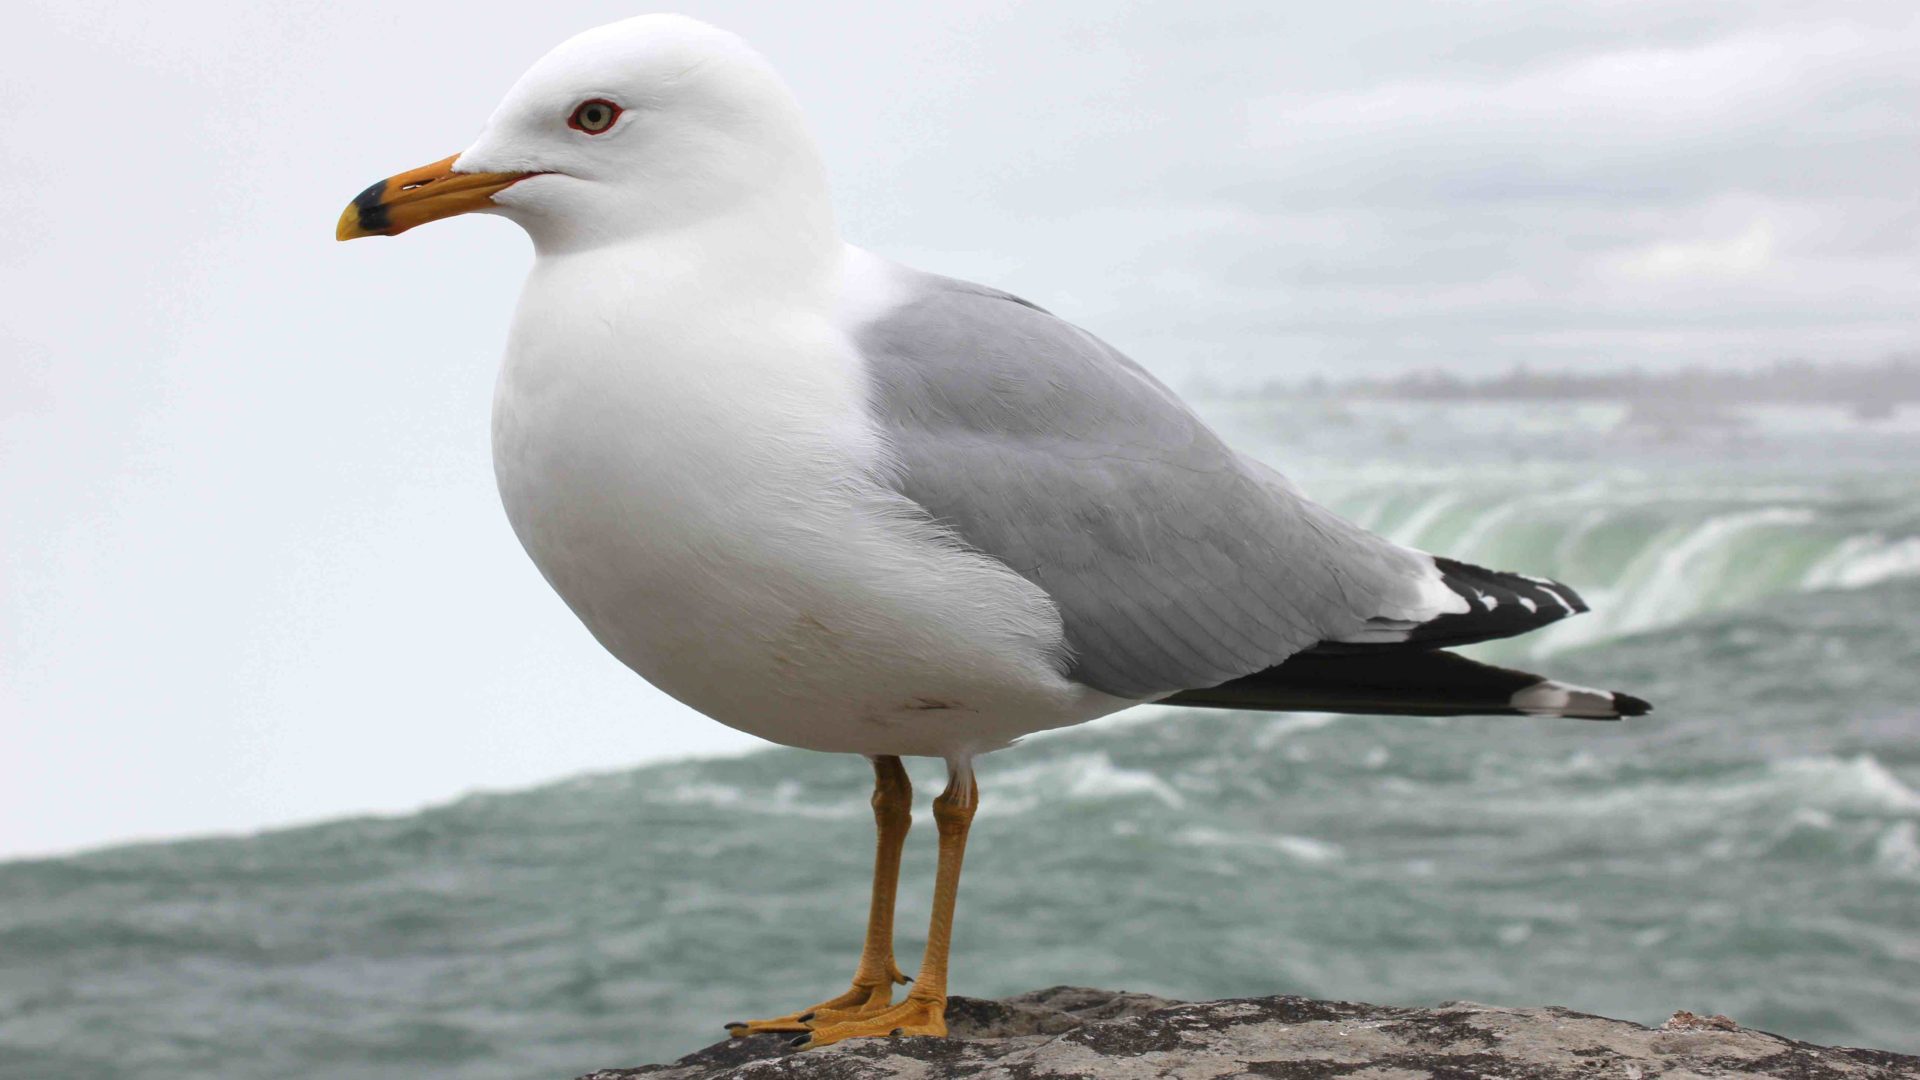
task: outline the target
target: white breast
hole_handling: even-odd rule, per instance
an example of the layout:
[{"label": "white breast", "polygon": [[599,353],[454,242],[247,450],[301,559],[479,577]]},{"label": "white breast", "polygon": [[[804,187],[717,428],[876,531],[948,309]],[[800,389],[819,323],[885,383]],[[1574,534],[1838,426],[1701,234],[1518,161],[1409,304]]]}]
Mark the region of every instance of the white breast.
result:
[{"label": "white breast", "polygon": [[522,299],[496,393],[493,454],[503,502],[517,535],[546,578],[604,646],[650,682],[716,720],[778,742],[824,750],[957,756],[993,749],[1026,732],[1084,720],[1126,705],[1070,683],[1059,674],[1063,646],[1058,611],[1043,593],[994,560],[960,548],[903,498],[875,482],[885,452],[868,417],[863,371],[843,331],[839,283],[820,298],[740,299],[681,276],[645,277],[616,250],[538,261]]}]

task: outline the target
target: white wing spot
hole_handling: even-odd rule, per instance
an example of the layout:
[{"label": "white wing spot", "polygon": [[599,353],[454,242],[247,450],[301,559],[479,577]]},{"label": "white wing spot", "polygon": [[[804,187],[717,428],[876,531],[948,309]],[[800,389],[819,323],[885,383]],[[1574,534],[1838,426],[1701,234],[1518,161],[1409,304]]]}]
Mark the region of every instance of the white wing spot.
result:
[{"label": "white wing spot", "polygon": [[1576,614],[1576,609],[1564,599],[1551,582],[1540,582],[1541,591],[1551,598],[1563,608],[1568,615]]},{"label": "white wing spot", "polygon": [[1612,719],[1620,716],[1612,693],[1550,680],[1543,680],[1512,694],[1510,706],[1521,712],[1533,715],[1594,719]]}]

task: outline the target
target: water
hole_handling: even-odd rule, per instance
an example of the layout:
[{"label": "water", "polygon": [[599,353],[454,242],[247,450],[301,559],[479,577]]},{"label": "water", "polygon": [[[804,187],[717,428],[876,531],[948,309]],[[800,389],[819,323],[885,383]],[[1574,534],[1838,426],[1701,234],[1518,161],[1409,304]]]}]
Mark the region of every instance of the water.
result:
[{"label": "water", "polygon": [[[1603,612],[1482,654],[1650,697],[1659,711],[1629,724],[1261,715],[1154,710],[1033,741],[980,763],[983,800],[962,893],[954,990],[989,996],[1071,981],[1193,998],[1286,992],[1394,1003],[1553,1003],[1652,1023],[1681,1007],[1810,1040],[1920,1051],[1920,465],[1920,415],[1861,426],[1820,410],[1781,410],[1671,443],[1635,433],[1604,407],[1238,406],[1213,411],[1237,441],[1285,465],[1317,495],[1399,539],[1507,568],[1564,576]],[[721,1021],[786,1011],[842,989],[859,946],[871,849],[867,767],[857,759],[778,751],[731,760],[667,764],[457,802],[407,817],[345,821],[245,838],[154,844],[0,866],[0,1077],[555,1078],[678,1055],[720,1035]],[[930,894],[932,830],[924,812],[939,766],[913,762],[922,808],[906,862],[898,942],[905,966],[916,962]]]}]

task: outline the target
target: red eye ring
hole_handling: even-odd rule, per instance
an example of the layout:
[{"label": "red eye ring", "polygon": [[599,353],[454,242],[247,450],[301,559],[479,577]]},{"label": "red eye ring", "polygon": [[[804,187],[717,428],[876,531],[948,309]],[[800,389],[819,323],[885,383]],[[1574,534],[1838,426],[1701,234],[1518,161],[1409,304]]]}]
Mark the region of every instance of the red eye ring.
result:
[{"label": "red eye ring", "polygon": [[604,99],[591,99],[578,105],[567,121],[569,127],[590,135],[602,134],[610,129],[623,111],[620,106]]}]

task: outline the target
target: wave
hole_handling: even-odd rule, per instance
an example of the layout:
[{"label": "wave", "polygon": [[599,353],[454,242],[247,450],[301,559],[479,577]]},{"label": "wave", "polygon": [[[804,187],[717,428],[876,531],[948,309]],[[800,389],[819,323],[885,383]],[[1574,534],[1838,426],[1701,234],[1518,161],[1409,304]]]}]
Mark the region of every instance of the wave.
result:
[{"label": "wave", "polygon": [[1920,537],[1907,537],[1895,540],[1877,532],[1848,538],[1825,559],[1808,571],[1803,585],[1808,588],[1860,588],[1903,577],[1920,576]]},{"label": "wave", "polygon": [[820,820],[858,819],[871,813],[866,799],[846,799],[825,803],[804,799],[804,786],[793,780],[782,780],[766,793],[752,793],[739,786],[694,779],[666,785],[645,794],[645,802],[660,805],[691,806],[733,810],[786,818],[806,818]]},{"label": "wave", "polygon": [[1441,482],[1369,483],[1327,499],[1360,524],[1404,544],[1495,567],[1555,577],[1579,588],[1595,611],[1528,638],[1525,646],[1496,646],[1485,652],[1540,655],[1671,626],[1702,614],[1744,606],[1781,594],[1831,589],[1858,589],[1920,575],[1920,496],[1893,484],[1855,489],[1818,484],[1753,486],[1736,481],[1675,484],[1632,473],[1576,481],[1552,470],[1509,473],[1504,484],[1462,484],[1457,476]]},{"label": "wave", "polygon": [[1136,798],[1149,798],[1172,810],[1185,807],[1187,799],[1169,783],[1151,770],[1118,767],[1106,752],[1094,751],[1034,762],[995,774],[996,804],[983,803],[981,814],[1022,814],[1041,806],[1062,802],[1095,803]]},{"label": "wave", "polygon": [[1248,848],[1278,852],[1302,863],[1323,863],[1337,861],[1347,857],[1343,846],[1332,842],[1288,834],[1235,833],[1202,826],[1194,826],[1181,831],[1174,836],[1174,842],[1196,847]]},{"label": "wave", "polygon": [[1920,796],[1871,753],[1848,756],[1808,755],[1718,772],[1705,769],[1679,775],[1657,772],[1616,777],[1582,792],[1564,791],[1549,803],[1540,803],[1534,776],[1524,786],[1480,797],[1479,805],[1525,814],[1630,822],[1667,831],[1722,830],[1743,811],[1775,808],[1768,817],[1787,821],[1804,814],[1800,822],[1831,821],[1832,815],[1899,821],[1920,817]]}]

